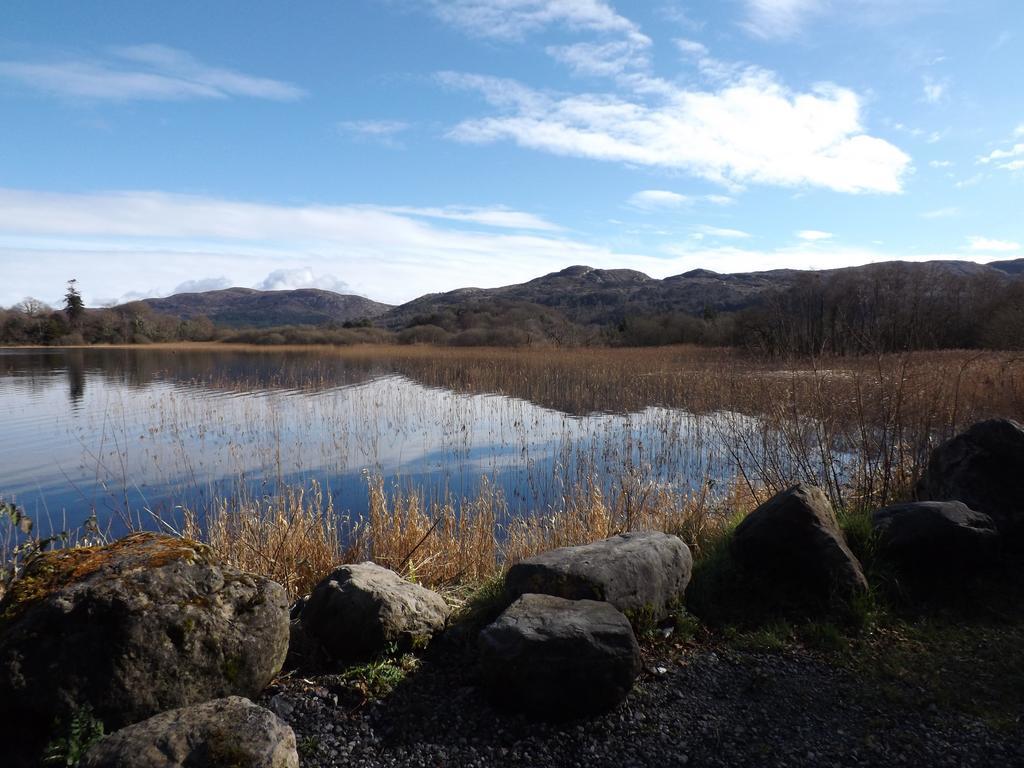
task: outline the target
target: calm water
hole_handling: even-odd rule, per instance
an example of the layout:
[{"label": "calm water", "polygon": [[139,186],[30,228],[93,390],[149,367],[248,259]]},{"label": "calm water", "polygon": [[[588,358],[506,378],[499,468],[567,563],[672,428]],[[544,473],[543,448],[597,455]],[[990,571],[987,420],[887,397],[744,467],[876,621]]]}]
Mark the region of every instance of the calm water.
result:
[{"label": "calm water", "polygon": [[201,511],[216,501],[240,494],[260,496],[277,492],[284,484],[307,484],[314,479],[333,495],[337,509],[358,515],[367,508],[367,477],[380,474],[389,487],[420,485],[432,495],[474,495],[483,476],[500,487],[517,513],[536,513],[557,505],[568,487],[591,476],[607,484],[626,471],[643,480],[678,487],[732,476],[732,464],[709,436],[721,420],[743,418],[729,414],[694,415],[653,405],[632,413],[568,414],[521,399],[484,392],[458,392],[417,382],[407,368],[385,358],[353,361],[338,356],[291,352],[183,351],[139,350],[0,350],[0,498],[16,503],[43,527],[74,529],[92,513],[117,529],[124,515],[175,519],[183,505]]}]

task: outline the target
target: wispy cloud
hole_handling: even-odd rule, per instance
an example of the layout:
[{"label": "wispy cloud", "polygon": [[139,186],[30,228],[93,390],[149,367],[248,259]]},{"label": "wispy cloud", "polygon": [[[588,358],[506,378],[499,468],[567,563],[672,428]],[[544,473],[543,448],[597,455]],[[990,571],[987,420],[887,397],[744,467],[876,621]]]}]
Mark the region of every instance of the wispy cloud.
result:
[{"label": "wispy cloud", "polygon": [[708,237],[718,239],[746,239],[752,236],[748,233],[739,229],[725,228],[714,226],[705,225],[698,228],[694,235],[695,239],[701,239]]},{"label": "wispy cloud", "polygon": [[259,98],[281,101],[293,101],[304,97],[306,92],[297,86],[283,81],[253,76],[203,63],[185,51],[157,44],[148,44],[110,49],[105,57],[97,59],[69,58],[52,61],[0,61],[0,77],[17,81],[29,87],[65,97],[115,101],[150,100],[222,99],[237,97]]},{"label": "wispy cloud", "polygon": [[846,0],[839,2],[834,0],[743,0],[746,14],[740,25],[754,36],[766,39],[788,40],[801,34],[812,20],[828,16],[839,18],[846,24],[889,25],[905,21],[942,8],[948,4],[947,0]]},{"label": "wispy cloud", "polygon": [[968,238],[968,249],[975,252],[1003,253],[1016,252],[1021,250],[1021,245],[1016,242],[996,239],[980,236],[972,236]]},{"label": "wispy cloud", "polygon": [[944,207],[927,211],[920,214],[921,218],[932,220],[940,219],[953,218],[959,216],[961,212],[958,207]]},{"label": "wispy cloud", "polygon": [[624,34],[628,36],[641,36],[639,29],[633,22],[616,12],[612,6],[601,0],[428,0],[435,14],[445,22],[476,36],[518,40],[527,34],[541,30],[553,25],[560,25],[571,29]]},{"label": "wispy cloud", "polygon": [[398,136],[408,130],[410,126],[407,122],[399,120],[376,119],[378,120],[367,119],[363,120],[355,120],[339,121],[336,126],[340,132],[355,139],[374,142],[391,147],[400,147],[402,143],[398,140]]},{"label": "wispy cloud", "polygon": [[[978,163],[983,164],[994,164],[999,168],[1011,171],[1018,171],[1024,169],[1024,143],[1016,143],[1011,148],[996,150],[987,155],[978,158]],[[1019,138],[1022,134],[1015,132],[1015,138]]]},{"label": "wispy cloud", "polygon": [[815,230],[801,230],[796,233],[796,236],[801,240],[808,242],[816,242],[830,240],[834,237],[833,233],[825,231]]},{"label": "wispy cloud", "polygon": [[692,202],[690,197],[678,193],[666,190],[643,190],[630,196],[627,204],[643,210],[676,209],[686,206]]},{"label": "wispy cloud", "polygon": [[948,80],[939,80],[927,75],[923,77],[923,97],[925,101],[930,104],[937,104],[942,102],[947,99],[948,94],[949,84]]},{"label": "wispy cloud", "polygon": [[821,0],[746,0],[747,16],[742,26],[749,32],[757,37],[787,39],[799,34],[809,18],[824,11],[825,3]]}]

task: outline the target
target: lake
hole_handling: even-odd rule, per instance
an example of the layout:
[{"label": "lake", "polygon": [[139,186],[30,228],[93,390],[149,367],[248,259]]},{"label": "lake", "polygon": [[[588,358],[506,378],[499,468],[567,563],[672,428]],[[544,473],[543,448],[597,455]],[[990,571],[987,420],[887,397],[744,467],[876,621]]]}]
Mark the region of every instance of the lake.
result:
[{"label": "lake", "polygon": [[475,496],[483,478],[502,492],[513,514],[537,514],[557,507],[573,487],[592,482],[609,492],[615,483],[652,484],[681,491],[707,483],[732,481],[736,463],[716,435],[750,426],[752,418],[717,408],[694,413],[656,392],[601,384],[611,377],[559,367],[557,356],[529,371],[485,356],[464,358],[420,352],[187,348],[0,349],[0,499],[14,503],[36,521],[38,531],[73,530],[94,514],[101,527],[118,533],[131,524],[153,527],[158,517],[174,525],[185,507],[200,513],[231,498],[258,498],[315,482],[332,495],[336,509],[358,516],[366,512],[370,479],[381,478],[388,489],[419,488],[430,498]]}]

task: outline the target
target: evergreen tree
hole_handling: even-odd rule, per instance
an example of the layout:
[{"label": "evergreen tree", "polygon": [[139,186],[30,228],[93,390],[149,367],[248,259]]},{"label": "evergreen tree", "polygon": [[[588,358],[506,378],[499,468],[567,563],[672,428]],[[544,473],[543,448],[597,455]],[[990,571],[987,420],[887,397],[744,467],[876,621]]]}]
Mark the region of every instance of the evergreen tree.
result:
[{"label": "evergreen tree", "polygon": [[67,291],[65,295],[65,313],[72,328],[78,330],[81,325],[81,320],[84,314],[85,310],[84,304],[76,285],[78,280],[72,279],[67,282]]}]

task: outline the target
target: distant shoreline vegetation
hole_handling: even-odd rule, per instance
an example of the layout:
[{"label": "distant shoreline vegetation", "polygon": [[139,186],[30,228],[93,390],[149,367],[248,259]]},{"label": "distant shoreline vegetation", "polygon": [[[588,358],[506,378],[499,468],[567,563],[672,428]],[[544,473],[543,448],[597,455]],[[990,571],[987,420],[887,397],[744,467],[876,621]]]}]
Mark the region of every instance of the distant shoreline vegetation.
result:
[{"label": "distant shoreline vegetation", "polygon": [[[645,347],[683,344],[736,348],[771,357],[874,354],[943,349],[1024,350],[1024,271],[1004,266],[1002,272],[980,264],[965,268],[958,262],[952,265],[896,263],[822,272],[784,271],[727,275],[698,271],[658,282],[639,273],[575,267],[517,286],[488,290],[471,289],[422,297],[399,307],[388,307],[359,297],[309,290],[266,292],[236,289],[133,302],[104,309],[84,309],[74,280],[69,281],[63,309],[56,309],[30,297],[0,312],[0,346],[65,346],[186,342],[223,342],[274,346],[295,345],[419,344],[460,347]],[[176,314],[158,311],[155,306],[176,308]],[[368,310],[373,316],[354,316]]]}]

